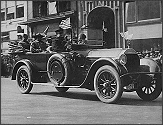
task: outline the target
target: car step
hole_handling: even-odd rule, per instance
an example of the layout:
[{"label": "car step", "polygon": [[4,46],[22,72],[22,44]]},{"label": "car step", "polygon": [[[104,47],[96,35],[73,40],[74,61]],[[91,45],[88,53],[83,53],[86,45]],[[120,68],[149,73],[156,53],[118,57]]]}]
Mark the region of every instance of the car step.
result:
[{"label": "car step", "polygon": [[60,87],[64,87],[68,88],[66,87],[71,88],[81,88],[81,86],[75,86],[73,85],[69,86],[71,85],[67,86],[57,86],[53,84],[50,82],[46,83],[33,83],[31,84],[38,85],[43,85],[47,86]]}]

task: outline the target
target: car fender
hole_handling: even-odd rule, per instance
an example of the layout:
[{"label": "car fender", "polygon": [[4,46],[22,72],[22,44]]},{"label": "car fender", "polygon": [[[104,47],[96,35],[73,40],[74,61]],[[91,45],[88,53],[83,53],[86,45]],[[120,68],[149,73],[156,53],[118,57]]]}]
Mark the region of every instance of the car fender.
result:
[{"label": "car fender", "polygon": [[16,75],[17,71],[22,65],[26,65],[28,68],[31,74],[31,77],[33,72],[34,72],[34,66],[29,60],[25,59],[22,60],[18,61],[14,66],[12,73],[12,77],[11,78],[12,80],[16,80]]},{"label": "car fender", "polygon": [[103,65],[107,64],[114,67],[117,71],[119,74],[120,72],[120,68],[117,63],[116,61],[111,58],[100,58],[97,60],[91,65],[90,70],[97,66],[98,65]]},{"label": "car fender", "polygon": [[[142,79],[146,79],[144,80],[147,81],[147,78],[150,78],[151,75],[153,77],[154,76],[159,80],[158,83],[162,84],[162,75],[161,70],[157,62],[151,58],[143,58],[141,59],[140,60],[140,72],[154,72],[152,74],[148,74],[149,77],[146,76],[148,75],[144,76],[146,77],[142,76]],[[142,83],[144,83],[143,81]]]},{"label": "car fender", "polygon": [[147,72],[160,72],[161,69],[160,68],[156,61],[151,58],[143,58],[141,59],[140,60],[140,71]]},{"label": "car fender", "polygon": [[90,83],[93,83],[94,76],[96,72],[101,66],[105,65],[109,65],[115,68],[115,69],[118,73],[119,75],[121,71],[120,68],[116,62],[117,61],[112,60],[114,59],[108,58],[100,58],[97,60],[91,65],[86,77],[82,85],[83,86],[85,87],[89,84],[91,84],[91,88],[88,89],[93,89],[93,84]]}]

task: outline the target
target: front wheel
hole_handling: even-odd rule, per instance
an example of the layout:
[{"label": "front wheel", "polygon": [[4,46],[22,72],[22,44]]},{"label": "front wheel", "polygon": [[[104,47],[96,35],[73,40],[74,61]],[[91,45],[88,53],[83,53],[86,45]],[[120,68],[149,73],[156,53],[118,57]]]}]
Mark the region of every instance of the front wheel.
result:
[{"label": "front wheel", "polygon": [[31,84],[31,75],[28,67],[23,65],[23,66],[20,67],[17,72],[16,77],[18,87],[21,93],[26,94],[30,92],[32,90],[33,84]]},{"label": "front wheel", "polygon": [[146,84],[140,87],[136,90],[136,92],[140,98],[146,101],[150,101],[155,100],[161,93],[162,91],[161,80],[162,82],[161,77],[158,77],[146,76],[150,78],[148,79],[152,79],[150,81],[146,80]]},{"label": "front wheel", "polygon": [[120,79],[118,72],[112,67],[107,65],[103,65],[105,66],[100,67],[97,71],[94,78],[94,86],[97,97],[103,102],[106,103],[115,103],[122,95],[123,89]]}]

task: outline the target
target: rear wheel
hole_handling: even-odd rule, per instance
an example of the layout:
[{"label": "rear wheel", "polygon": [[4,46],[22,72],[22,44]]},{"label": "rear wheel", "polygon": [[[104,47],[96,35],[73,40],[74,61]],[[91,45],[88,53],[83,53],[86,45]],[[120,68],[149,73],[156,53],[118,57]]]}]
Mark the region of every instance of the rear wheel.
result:
[{"label": "rear wheel", "polygon": [[115,103],[122,95],[122,87],[119,75],[117,71],[112,67],[107,65],[105,65],[98,69],[95,75],[94,80],[94,86],[97,97],[103,102],[106,103]]},{"label": "rear wheel", "polygon": [[23,65],[23,66],[20,67],[17,72],[16,77],[18,87],[21,93],[26,94],[30,92],[32,90],[33,84],[31,84],[31,75],[29,70],[28,67]]},{"label": "rear wheel", "polygon": [[147,83],[140,87],[136,90],[137,93],[140,98],[146,101],[150,101],[154,100],[160,95],[162,90],[160,89],[162,89],[161,82],[161,77],[157,77],[149,76],[148,75],[149,79],[151,79],[150,81],[146,80]]}]

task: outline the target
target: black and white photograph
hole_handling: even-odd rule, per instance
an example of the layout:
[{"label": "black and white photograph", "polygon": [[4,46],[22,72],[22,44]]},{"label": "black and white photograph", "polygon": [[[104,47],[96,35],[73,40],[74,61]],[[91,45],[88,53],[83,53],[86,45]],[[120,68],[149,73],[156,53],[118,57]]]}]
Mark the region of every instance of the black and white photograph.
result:
[{"label": "black and white photograph", "polygon": [[19,1],[3,1],[1,3],[1,124],[162,124],[162,29],[162,0],[134,0],[130,1],[126,0],[103,0],[99,1],[95,0],[54,0],[47,1],[43,0]]}]

